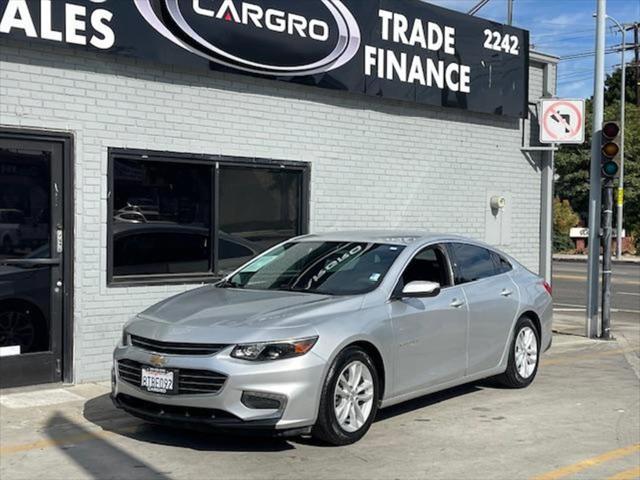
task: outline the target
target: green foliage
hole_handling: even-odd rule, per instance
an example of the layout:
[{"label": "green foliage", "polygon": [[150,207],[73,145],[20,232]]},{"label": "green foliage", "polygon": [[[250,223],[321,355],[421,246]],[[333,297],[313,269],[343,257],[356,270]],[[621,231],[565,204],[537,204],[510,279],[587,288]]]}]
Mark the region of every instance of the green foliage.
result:
[{"label": "green foliage", "polygon": [[[620,101],[620,95],[621,91],[620,87],[621,83],[621,69],[617,69],[610,75],[608,75],[605,81],[605,105],[609,105]],[[636,104],[636,92],[635,85],[636,81],[635,76],[635,69],[627,67],[625,77],[626,90],[625,93],[625,103],[629,103]]]},{"label": "green foliage", "polygon": [[572,208],[568,200],[560,200],[557,196],[554,200],[553,210],[554,230],[553,245],[555,252],[565,252],[573,249],[573,244],[569,236],[570,229],[578,225],[580,221],[580,217]]},{"label": "green foliage", "polygon": [[553,237],[553,251],[556,253],[574,253],[575,247],[572,241],[568,235],[565,235],[554,232]]},{"label": "green foliage", "polygon": [[[589,98],[586,107],[586,142],[581,145],[563,145],[556,154],[556,172],[558,179],[555,186],[558,197],[569,201],[572,207],[579,215],[585,225],[587,224],[588,212],[590,153],[592,110],[592,102]],[[625,109],[625,179],[624,227],[628,234],[634,234],[635,238],[640,238],[640,108],[634,104],[635,96],[633,69],[627,69],[627,94]],[[620,70],[606,78],[604,120],[620,121]]]},{"label": "green foliage", "polygon": [[580,218],[572,208],[570,203],[567,199],[563,200],[555,196],[553,208],[554,222],[554,230],[555,232],[568,235],[571,228],[575,227],[580,223]]}]

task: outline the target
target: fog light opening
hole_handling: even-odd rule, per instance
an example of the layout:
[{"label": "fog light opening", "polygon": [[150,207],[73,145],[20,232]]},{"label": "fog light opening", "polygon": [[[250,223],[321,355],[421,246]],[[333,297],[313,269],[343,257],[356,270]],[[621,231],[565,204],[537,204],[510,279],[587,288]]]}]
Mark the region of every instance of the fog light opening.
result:
[{"label": "fog light opening", "polygon": [[251,409],[258,409],[265,410],[263,409],[276,410],[283,410],[286,404],[286,396],[277,394],[261,392],[244,391],[241,398],[242,404]]}]

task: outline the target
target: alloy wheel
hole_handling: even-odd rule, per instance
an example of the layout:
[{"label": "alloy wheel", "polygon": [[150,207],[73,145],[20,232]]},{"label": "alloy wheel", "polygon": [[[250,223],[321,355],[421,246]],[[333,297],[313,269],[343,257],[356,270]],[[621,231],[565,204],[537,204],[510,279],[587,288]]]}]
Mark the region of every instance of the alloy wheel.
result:
[{"label": "alloy wheel", "polygon": [[523,379],[529,378],[533,373],[537,365],[538,353],[537,337],[531,327],[525,325],[519,332],[515,344],[515,360],[518,373]]},{"label": "alloy wheel", "polygon": [[366,422],[372,410],[374,399],[374,385],[372,373],[364,363],[358,360],[355,360],[346,365],[340,374],[336,383],[334,394],[334,412],[339,425],[345,431],[351,433],[360,429]]},{"label": "alloy wheel", "polygon": [[0,346],[21,345],[21,353],[29,352],[35,341],[35,328],[31,318],[28,312],[11,311],[0,312]]}]

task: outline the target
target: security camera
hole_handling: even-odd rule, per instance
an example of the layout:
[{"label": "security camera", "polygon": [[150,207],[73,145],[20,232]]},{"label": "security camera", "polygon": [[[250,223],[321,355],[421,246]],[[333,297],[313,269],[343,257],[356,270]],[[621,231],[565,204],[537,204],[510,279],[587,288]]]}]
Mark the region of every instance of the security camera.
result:
[{"label": "security camera", "polygon": [[492,210],[500,210],[505,208],[506,204],[506,200],[504,196],[492,196],[490,200],[490,205]]}]

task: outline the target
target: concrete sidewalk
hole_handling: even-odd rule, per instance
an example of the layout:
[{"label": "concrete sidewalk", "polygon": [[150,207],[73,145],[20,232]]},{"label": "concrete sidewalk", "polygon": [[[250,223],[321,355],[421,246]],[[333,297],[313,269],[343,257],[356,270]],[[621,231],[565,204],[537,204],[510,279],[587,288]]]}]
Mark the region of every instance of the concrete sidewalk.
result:
[{"label": "concrete sidewalk", "polygon": [[565,332],[555,335],[552,349],[544,355],[538,377],[532,386],[523,390],[506,390],[484,382],[453,389],[381,411],[369,434],[358,444],[340,448],[325,447],[307,438],[280,440],[268,438],[237,438],[162,428],[143,423],[113,408],[109,401],[107,384],[88,384],[54,389],[5,393],[0,400],[0,477],[4,480],[41,478],[54,479],[198,479],[202,478],[311,479],[433,478],[437,479],[606,478],[640,468],[640,382],[624,355],[639,352],[635,345],[590,340]]}]

